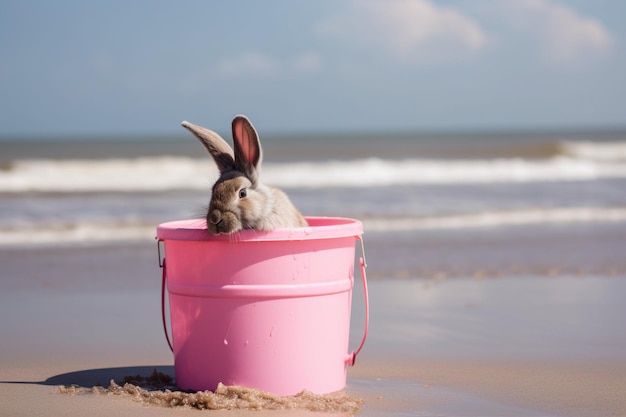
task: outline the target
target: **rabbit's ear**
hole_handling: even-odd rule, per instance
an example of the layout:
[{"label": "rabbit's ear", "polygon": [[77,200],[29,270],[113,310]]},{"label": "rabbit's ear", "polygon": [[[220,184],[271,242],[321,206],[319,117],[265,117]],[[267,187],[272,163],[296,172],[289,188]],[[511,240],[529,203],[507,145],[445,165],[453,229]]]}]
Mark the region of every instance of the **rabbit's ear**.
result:
[{"label": "rabbit's ear", "polygon": [[237,167],[247,174],[252,181],[256,180],[262,159],[262,151],[258,135],[254,127],[247,117],[242,115],[237,115],[232,122],[232,131],[234,142],[234,147],[235,163]]},{"label": "rabbit's ear", "polygon": [[195,125],[183,120],[182,125],[197,137],[207,149],[213,158],[221,174],[222,173],[234,169],[235,165],[234,160],[234,154],[233,150],[230,146],[220,135],[215,132],[200,126]]}]

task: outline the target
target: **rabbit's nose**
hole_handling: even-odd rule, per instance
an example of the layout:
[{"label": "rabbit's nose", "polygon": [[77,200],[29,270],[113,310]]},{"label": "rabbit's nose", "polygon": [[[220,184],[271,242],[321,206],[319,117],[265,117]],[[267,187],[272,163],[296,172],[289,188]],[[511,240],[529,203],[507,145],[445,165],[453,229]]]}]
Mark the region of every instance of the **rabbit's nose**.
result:
[{"label": "rabbit's nose", "polygon": [[222,221],[221,214],[218,210],[213,210],[210,215],[210,222],[215,225],[219,224]]}]

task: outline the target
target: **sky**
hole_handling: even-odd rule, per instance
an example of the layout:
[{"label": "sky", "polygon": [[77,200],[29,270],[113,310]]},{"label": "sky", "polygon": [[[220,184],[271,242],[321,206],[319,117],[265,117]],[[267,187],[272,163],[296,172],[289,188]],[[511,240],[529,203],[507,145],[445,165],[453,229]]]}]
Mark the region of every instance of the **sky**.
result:
[{"label": "sky", "polygon": [[259,129],[276,132],[486,130],[493,129],[626,128],[626,2],[613,0],[324,0],[142,1],[0,0],[0,137],[180,133],[182,119],[226,132],[234,114],[247,114]]}]

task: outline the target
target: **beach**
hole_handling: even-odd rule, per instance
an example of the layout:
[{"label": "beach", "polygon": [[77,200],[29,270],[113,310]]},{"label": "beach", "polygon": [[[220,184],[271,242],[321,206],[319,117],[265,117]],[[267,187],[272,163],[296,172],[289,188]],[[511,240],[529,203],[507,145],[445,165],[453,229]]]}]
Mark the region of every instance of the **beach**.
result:
[{"label": "beach", "polygon": [[[210,411],[211,415],[233,415],[492,416],[626,416],[626,333],[624,329],[626,278],[626,132],[620,131],[463,134],[387,135],[383,142],[376,134],[334,135],[264,138],[264,176],[266,183],[282,187],[304,215],[354,218],[363,222],[370,305],[370,326],[367,340],[354,366],[348,369],[346,389],[336,404],[320,413],[314,405],[287,410],[259,411],[240,403],[228,411]],[[212,161],[194,140],[183,136],[167,138],[85,138],[81,141],[32,141],[1,143],[0,174],[0,415],[103,415],[197,415],[198,410],[183,407],[168,408],[120,391],[115,386],[129,376],[174,375],[174,358],[164,337],[161,319],[161,278],[155,234],[159,223],[204,217],[216,171]],[[366,321],[361,285],[357,272],[352,297],[350,348],[358,347]],[[358,408],[340,409],[341,398],[355,399]]]},{"label": "beach", "polygon": [[[414,233],[399,239],[395,249],[388,233],[365,235],[368,266],[371,319],[367,342],[354,367],[349,370],[345,393],[364,400],[359,416],[425,415],[450,416],[626,416],[626,336],[621,322],[626,310],[622,297],[626,290],[622,251],[626,234],[615,227],[528,230],[512,227],[505,231]],[[67,415],[88,412],[92,415],[170,415],[192,411],[149,406],[127,397],[91,394],[75,395],[60,394],[58,385],[89,387],[136,374],[149,375],[154,368],[173,375],[173,357],[164,338],[160,317],[160,275],[155,242],[2,249],[0,259],[3,266],[1,299],[0,408],[3,415]],[[406,255],[388,256],[389,252],[405,246],[411,237],[440,254],[419,247],[423,271],[412,268]],[[359,284],[354,288],[351,346],[358,343],[365,322]],[[235,411],[211,412],[216,415],[325,415],[304,411]],[[516,250],[516,260],[528,260],[515,274],[505,251]],[[403,256],[406,272],[389,276]],[[516,249],[509,244],[517,232],[525,238]],[[540,254],[550,251],[553,264],[546,264]],[[607,239],[591,241],[593,230]],[[469,237],[476,245],[460,245]],[[455,267],[440,264],[456,259]],[[537,242],[543,242],[543,250],[536,250]]]}]

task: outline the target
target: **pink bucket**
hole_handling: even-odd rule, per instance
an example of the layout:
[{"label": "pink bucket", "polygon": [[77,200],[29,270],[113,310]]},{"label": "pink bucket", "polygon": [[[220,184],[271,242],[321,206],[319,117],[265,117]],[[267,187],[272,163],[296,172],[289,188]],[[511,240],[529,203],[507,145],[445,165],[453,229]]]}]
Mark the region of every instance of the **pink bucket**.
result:
[{"label": "pink bucket", "polygon": [[[347,367],[353,365],[365,341],[368,323],[368,300],[364,258],[360,259],[366,314],[365,330],[358,350],[348,353],[352,289],[354,284],[355,241],[362,243],[363,228],[360,221],[351,219],[308,217],[309,227],[280,229],[268,232],[246,230],[233,235],[213,235],[207,231],[204,220],[187,220],[165,223],[158,226],[159,252],[164,241],[165,257],[163,261],[163,320],[166,337],[174,353],[176,383],[180,388],[191,390],[214,390],[219,383],[255,388],[281,395],[293,395],[305,389],[320,394],[338,391],[345,387]],[[168,291],[173,344],[168,338],[165,316],[165,287]]]}]

